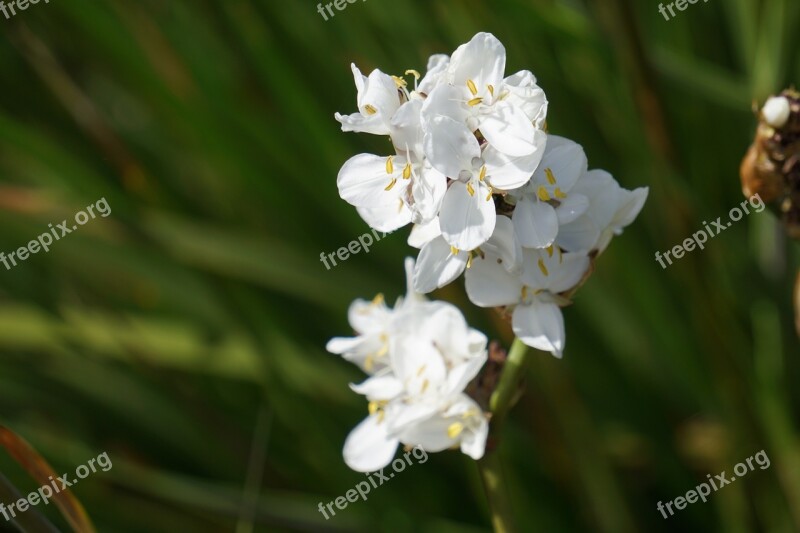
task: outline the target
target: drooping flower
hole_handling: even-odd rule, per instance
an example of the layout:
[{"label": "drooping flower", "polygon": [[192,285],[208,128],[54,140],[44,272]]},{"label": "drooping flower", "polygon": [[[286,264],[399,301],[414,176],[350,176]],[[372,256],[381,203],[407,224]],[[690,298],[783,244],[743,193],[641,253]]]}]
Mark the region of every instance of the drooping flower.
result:
[{"label": "drooping flower", "polygon": [[433,453],[456,445],[476,460],[482,456],[488,431],[487,417],[475,402],[464,393],[466,386],[477,374],[487,359],[487,339],[482,333],[469,327],[460,311],[449,303],[425,300],[410,287],[414,261],[409,259],[406,266],[409,285],[409,294],[390,311],[381,301],[372,304],[376,309],[366,309],[367,322],[356,312],[365,312],[364,302],[357,302],[351,314],[351,323],[360,335],[352,339],[332,339],[327,348],[360,366],[372,376],[360,384],[350,386],[354,391],[367,397],[369,415],[348,435],[343,452],[345,462],[354,470],[367,472],[381,469],[390,462],[399,443],[418,446]]}]

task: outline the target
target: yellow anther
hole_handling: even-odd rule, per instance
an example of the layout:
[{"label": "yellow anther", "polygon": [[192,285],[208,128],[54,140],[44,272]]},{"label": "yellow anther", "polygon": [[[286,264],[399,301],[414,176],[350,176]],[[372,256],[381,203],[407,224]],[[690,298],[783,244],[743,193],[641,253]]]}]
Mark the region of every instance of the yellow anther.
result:
[{"label": "yellow anther", "polygon": [[447,434],[449,438],[454,439],[460,435],[463,432],[464,426],[461,422],[453,422],[447,429]]},{"label": "yellow anther", "polygon": [[424,372],[426,368],[427,365],[422,364],[424,365],[420,366],[417,372],[417,377],[421,376]]},{"label": "yellow anther", "polygon": [[477,415],[480,413],[477,409],[471,408],[461,414],[462,419],[467,419]]},{"label": "yellow anther", "polygon": [[374,361],[372,355],[369,355],[365,358],[364,367],[367,372],[371,372],[374,366]]},{"label": "yellow anther", "polygon": [[523,301],[527,298],[528,292],[528,288],[527,286],[523,286],[521,290],[521,298]]},{"label": "yellow anther", "polygon": [[410,163],[406,163],[406,164],[403,170],[403,174],[402,174],[404,179],[410,179],[412,175],[412,167]]},{"label": "yellow anther", "polygon": [[392,178],[392,179],[389,184],[384,190],[387,191],[391,190],[394,186],[396,184],[397,180],[396,178]]},{"label": "yellow anther", "polygon": [[384,410],[380,410],[378,414],[377,424],[378,423],[379,424],[384,420],[385,416],[385,412]]},{"label": "yellow anther", "polygon": [[411,69],[407,70],[406,70],[404,74],[407,75],[413,75],[416,80],[417,78],[417,80],[421,78],[421,74],[418,71]]},{"label": "yellow anther", "polygon": [[383,294],[379,292],[373,299],[371,303],[373,305],[379,305],[383,303],[385,299]]},{"label": "yellow anther", "polygon": [[384,339],[384,343],[382,346],[379,351],[374,354],[374,357],[381,357],[385,356],[388,352],[389,351],[389,347],[388,343]]},{"label": "yellow anther", "polygon": [[556,180],[552,171],[550,168],[545,168],[545,172],[547,180],[550,185],[554,185],[556,184]]},{"label": "yellow anther", "polygon": [[466,187],[468,192],[470,196],[474,196],[475,192],[474,187],[473,188],[471,181],[469,184],[468,182]]},{"label": "yellow anther", "polygon": [[487,201],[491,200],[493,192],[493,191],[492,187],[488,187],[488,193],[486,197],[486,201]]},{"label": "yellow anther", "polygon": [[373,106],[368,104],[368,105],[365,106],[365,110],[368,115],[373,115],[377,113],[378,112],[376,108]]},{"label": "yellow anther", "polygon": [[393,164],[394,156],[391,156],[387,158],[386,165],[386,173],[390,175],[394,173],[394,168]]},{"label": "yellow anther", "polygon": [[460,251],[459,249],[453,246],[450,246],[450,251],[453,256],[457,255]]},{"label": "yellow anther", "polygon": [[474,82],[470,79],[466,83],[469,90],[473,96],[477,95],[478,91],[477,87]]},{"label": "yellow anther", "polygon": [[539,186],[537,193],[538,197],[541,201],[547,202],[547,201],[551,200],[551,196],[550,195],[544,186]]},{"label": "yellow anther", "polygon": [[484,181],[485,178],[487,173],[487,168],[484,164],[481,169],[480,171],[479,178],[480,181]]},{"label": "yellow anther", "polygon": [[538,261],[538,265],[541,271],[545,276],[549,275],[548,271],[542,258],[541,257]]},{"label": "yellow anther", "polygon": [[466,267],[468,269],[470,269],[472,264],[473,258],[474,257],[472,253],[470,253],[467,260]]},{"label": "yellow anther", "polygon": [[562,199],[568,198],[566,194],[562,192],[560,188],[556,187],[554,191],[555,198]]},{"label": "yellow anther", "polygon": [[421,389],[421,393],[425,393],[429,385],[430,384],[428,379],[425,379],[423,382]]},{"label": "yellow anther", "polygon": [[467,104],[471,107],[473,107],[478,105],[483,102],[481,97],[477,97],[468,101]]},{"label": "yellow anther", "polygon": [[494,97],[494,89],[493,85],[489,84],[488,86],[488,90],[492,97],[493,95]]},{"label": "yellow anther", "polygon": [[552,244],[546,248],[548,255],[548,257],[552,257],[554,252],[554,247]]},{"label": "yellow anther", "polygon": [[407,86],[407,82],[403,79],[397,76],[392,75],[394,76],[391,76],[398,88],[405,87]]}]

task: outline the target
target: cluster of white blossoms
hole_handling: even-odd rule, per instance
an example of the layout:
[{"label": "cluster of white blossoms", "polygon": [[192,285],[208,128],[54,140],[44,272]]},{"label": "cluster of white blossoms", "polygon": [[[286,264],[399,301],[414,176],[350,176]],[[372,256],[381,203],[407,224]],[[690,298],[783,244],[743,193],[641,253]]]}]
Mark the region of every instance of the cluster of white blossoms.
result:
[{"label": "cluster of white blossoms", "polygon": [[395,153],[383,156],[362,153],[345,162],[337,181],[341,197],[356,207],[362,218],[375,230],[392,231],[413,222],[409,244],[420,249],[413,282],[417,292],[428,293],[455,280],[465,271],[467,294],[474,304],[484,307],[503,307],[511,315],[515,334],[529,346],[561,356],[566,342],[561,307],[569,304],[569,297],[591,271],[593,259],[605,249],[612,237],[635,219],[647,199],[647,187],[629,191],[621,188],[611,175],[601,170],[590,170],[583,149],[576,142],[544,132],[548,103],[532,72],[524,71],[505,77],[506,50],[495,36],[481,32],[449,56],[431,56],[425,77],[412,70],[405,73],[414,77],[413,91],[405,79],[374,70],[367,78],[353,65],[358,97],[358,112],[349,116],[335,115],[344,130],[390,136]]},{"label": "cluster of white blossoms", "polygon": [[412,281],[414,262],[409,257],[406,261],[408,293],[405,299],[400,298],[393,309],[387,307],[381,295],[372,301],[356,300],[349,309],[349,321],[358,336],[350,338],[333,338],[329,342],[326,349],[357,365],[371,377],[351,389],[367,398],[369,415],[349,434],[344,447],[344,458],[347,465],[356,471],[367,472],[377,471],[390,463],[400,443],[433,452],[459,446],[464,453],[477,460],[483,456],[488,432],[488,419],[477,403],[463,392],[487,360],[487,338],[483,333],[469,327],[460,311],[449,303],[427,300],[413,290]]}]

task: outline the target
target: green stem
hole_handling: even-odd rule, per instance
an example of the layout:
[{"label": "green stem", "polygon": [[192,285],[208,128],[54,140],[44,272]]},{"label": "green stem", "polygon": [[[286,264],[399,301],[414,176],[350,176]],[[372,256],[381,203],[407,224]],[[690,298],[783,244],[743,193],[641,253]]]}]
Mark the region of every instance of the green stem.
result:
[{"label": "green stem", "polygon": [[[490,435],[495,438],[509,411],[517,398],[517,392],[524,373],[525,356],[529,348],[519,339],[515,339],[507,357],[500,380],[490,399],[490,410],[492,414]],[[495,533],[510,533],[515,531],[507,487],[503,479],[500,461],[495,451],[490,450],[478,463],[484,487],[492,514],[492,522]]]}]

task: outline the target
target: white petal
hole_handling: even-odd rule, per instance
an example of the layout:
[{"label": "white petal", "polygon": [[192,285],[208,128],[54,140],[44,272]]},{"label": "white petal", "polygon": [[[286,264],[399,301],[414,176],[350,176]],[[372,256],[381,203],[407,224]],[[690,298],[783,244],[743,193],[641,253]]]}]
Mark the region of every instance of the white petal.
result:
[{"label": "white petal", "polygon": [[480,247],[485,254],[490,254],[502,260],[503,267],[511,274],[517,273],[521,270],[522,258],[522,248],[517,238],[513,223],[511,219],[502,215],[497,215],[495,229],[490,239]]},{"label": "white petal", "polygon": [[489,431],[489,423],[483,416],[478,427],[469,431],[465,431],[462,435],[461,442],[461,451],[470,457],[475,460],[480,460],[484,454]]},{"label": "white petal", "polygon": [[427,132],[433,124],[433,120],[438,117],[447,117],[465,125],[470,113],[466,104],[466,97],[463,89],[458,88],[445,84],[441,84],[434,89],[424,101],[421,110],[421,122],[423,130]]},{"label": "white petal", "polygon": [[367,79],[363,90],[358,94],[358,105],[359,109],[363,114],[368,115],[367,106],[372,106],[376,112],[373,116],[381,117],[386,126],[385,134],[390,132],[388,126],[392,117],[401,105],[400,96],[399,98],[397,87],[392,77],[376,69],[371,72]]},{"label": "white petal", "polygon": [[423,134],[421,122],[421,109],[423,104],[422,100],[415,99],[404,103],[393,116],[390,123],[391,138],[394,146],[398,152],[402,152],[411,151],[418,158],[423,157]]},{"label": "white petal", "polygon": [[540,350],[547,351],[560,358],[563,353],[565,337],[563,317],[560,309],[555,303],[544,303],[535,299],[528,305],[518,305],[513,314],[513,332],[527,345]]},{"label": "white petal", "polygon": [[616,229],[621,229],[631,224],[641,211],[648,196],[649,188],[648,187],[638,188],[632,191],[628,191],[623,189],[625,193],[623,201],[612,219],[612,226]]},{"label": "white petal", "polygon": [[536,129],[522,110],[507,102],[499,102],[493,106],[490,113],[482,117],[479,126],[481,132],[488,142],[498,150],[508,155],[515,156],[531,155],[539,148],[535,133]]},{"label": "white petal", "polygon": [[554,186],[548,182],[547,168],[549,169],[556,181],[555,185],[563,192],[569,192],[576,183],[587,171],[588,162],[582,147],[578,144],[568,139],[554,135],[549,135],[543,159],[533,177],[533,181],[539,184],[544,185],[549,189]]},{"label": "white petal", "polygon": [[411,246],[420,249],[427,243],[441,235],[438,216],[426,224],[415,224],[408,238],[407,243]]},{"label": "white petal", "polygon": [[375,376],[371,377],[359,384],[350,384],[350,388],[358,394],[366,396],[370,401],[377,400],[391,400],[403,392],[403,384],[394,375],[384,375],[382,376]]},{"label": "white petal", "polygon": [[496,257],[488,255],[484,258],[476,257],[465,274],[465,283],[467,295],[472,303],[481,307],[494,307],[514,304],[520,300],[523,284],[519,277],[508,273],[497,261]]},{"label": "white petal", "polygon": [[517,203],[512,217],[519,241],[523,247],[532,248],[543,248],[551,245],[555,240],[559,231],[559,223],[556,211],[551,205],[526,196]]},{"label": "white petal", "polygon": [[505,49],[501,42],[493,35],[489,33],[477,33],[470,42],[460,46],[453,54],[448,70],[449,80],[456,87],[465,87],[468,81],[473,81],[478,91],[477,96],[490,97],[487,85],[492,85],[495,89],[499,89],[505,71],[506,55]]},{"label": "white petal", "polygon": [[492,187],[507,191],[521,187],[527,183],[541,162],[545,149],[547,136],[542,130],[534,130],[534,141],[535,149],[532,154],[521,156],[510,156],[499,151],[490,144],[483,152],[483,159],[487,166],[488,178]]},{"label": "white petal", "polygon": [[371,472],[382,469],[390,463],[395,453],[399,443],[398,439],[389,436],[387,431],[388,425],[386,421],[379,422],[380,414],[375,414],[367,418],[352,430],[346,439],[343,452],[345,462],[351,469],[361,472]]},{"label": "white petal", "polygon": [[335,337],[330,339],[326,345],[326,350],[331,353],[341,355],[359,350],[365,342],[364,337]]},{"label": "white petal", "polygon": [[479,144],[475,136],[465,124],[444,116],[438,116],[431,121],[429,129],[424,138],[424,148],[426,156],[433,167],[444,175],[453,179],[458,178],[461,170],[472,170],[472,160],[480,157],[481,153]]},{"label": "white petal", "polygon": [[429,57],[427,64],[427,71],[425,75],[419,82],[417,88],[418,92],[429,95],[445,78],[450,59],[446,54],[436,54]]},{"label": "white petal", "polygon": [[457,365],[449,371],[447,378],[447,384],[443,395],[450,396],[462,392],[465,388],[475,377],[488,359],[488,355],[485,353],[480,356],[466,361]]},{"label": "white petal", "polygon": [[434,416],[404,429],[400,436],[402,442],[412,445],[416,445],[421,447],[428,452],[438,452],[453,447],[458,443],[458,439],[448,437],[448,429],[453,421],[440,416]]},{"label": "white petal", "polygon": [[362,218],[370,227],[382,232],[392,232],[406,225],[411,222],[412,213],[406,206],[402,200],[398,198],[395,205],[373,208],[359,207],[355,208]]},{"label": "white petal", "polygon": [[562,253],[557,250],[553,251],[552,256],[549,251],[526,249],[524,253],[524,268],[522,276],[523,283],[535,290],[544,290],[554,294],[566,291],[574,287],[583,277],[591,265],[587,253]]},{"label": "white petal", "polygon": [[413,221],[416,223],[427,223],[435,219],[438,214],[447,189],[447,179],[442,173],[430,167],[426,167],[421,170],[418,175],[414,178],[412,186],[413,206]]},{"label": "white petal", "polygon": [[571,252],[576,252],[583,251],[588,252],[594,248],[601,234],[601,230],[589,215],[585,214],[572,222],[562,225],[559,229],[558,236],[556,242],[560,247]]},{"label": "white petal", "polygon": [[[349,159],[343,166],[338,174],[337,183],[340,195],[343,199],[352,205],[359,207],[379,207],[391,205],[397,205],[397,200],[402,196],[404,184],[397,168],[393,168],[393,174],[387,174],[387,162],[388,158],[370,154],[359,154]],[[397,180],[390,190],[386,190],[393,180]]]},{"label": "white petal", "polygon": [[582,194],[574,193],[570,193],[567,198],[560,200],[560,205],[556,209],[559,225],[567,224],[574,221],[588,210],[590,204],[588,198]]},{"label": "white petal", "polygon": [[450,245],[462,250],[472,250],[478,247],[490,238],[496,224],[495,207],[492,197],[487,198],[487,190],[482,186],[476,187],[473,196],[468,193],[467,184],[457,181],[451,184],[445,196],[440,213],[440,225],[443,237]]},{"label": "white petal", "polygon": [[460,251],[454,256],[451,252],[450,245],[441,237],[437,237],[429,242],[422,248],[416,265],[414,277],[414,287],[416,291],[425,294],[449,284],[459,276],[465,269],[468,256],[468,252]]},{"label": "white petal", "polygon": [[529,71],[521,71],[506,78],[503,83],[504,89],[509,93],[505,100],[514,105],[522,109],[526,115],[534,124],[537,129],[542,129],[546,118],[548,107],[548,103],[544,91],[537,85],[535,76]]}]

